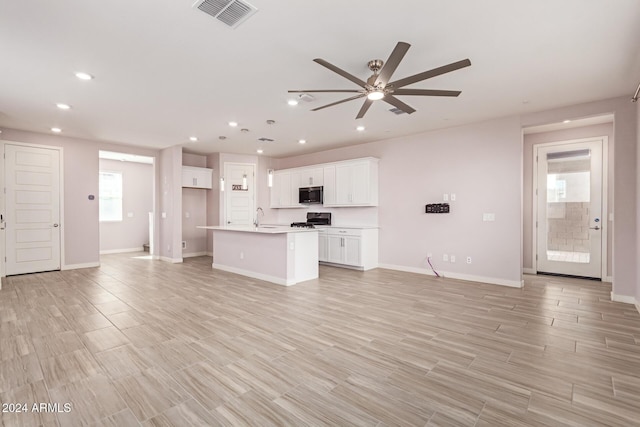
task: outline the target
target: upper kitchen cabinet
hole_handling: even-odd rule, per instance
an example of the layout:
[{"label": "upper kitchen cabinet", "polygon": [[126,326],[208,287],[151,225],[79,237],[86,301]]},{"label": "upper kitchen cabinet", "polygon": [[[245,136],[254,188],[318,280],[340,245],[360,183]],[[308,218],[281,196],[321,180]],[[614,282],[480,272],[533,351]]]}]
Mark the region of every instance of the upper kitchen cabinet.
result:
[{"label": "upper kitchen cabinet", "polygon": [[337,164],[327,165],[324,169],[324,191],[325,195],[324,204],[326,206],[341,207],[346,206],[378,206],[378,160],[373,158],[367,158],[335,163]]},{"label": "upper kitchen cabinet", "polygon": [[323,178],[323,167],[314,167],[312,168],[302,168],[297,171],[299,179],[299,187],[308,187],[323,186],[324,179]]},{"label": "upper kitchen cabinet", "polygon": [[351,160],[310,166],[306,167],[280,170],[274,173],[273,187],[271,189],[271,208],[296,208],[307,207],[298,202],[299,188],[323,186],[323,205],[329,207],[372,206],[378,206],[378,158],[362,158]]},{"label": "upper kitchen cabinet", "polygon": [[212,189],[212,175],[213,169],[189,166],[182,166],[182,187],[198,188],[207,189]]},{"label": "upper kitchen cabinet", "polygon": [[270,208],[300,208],[305,206],[298,203],[298,193],[300,176],[295,172],[283,171],[275,171],[273,178],[273,185],[270,190]]}]

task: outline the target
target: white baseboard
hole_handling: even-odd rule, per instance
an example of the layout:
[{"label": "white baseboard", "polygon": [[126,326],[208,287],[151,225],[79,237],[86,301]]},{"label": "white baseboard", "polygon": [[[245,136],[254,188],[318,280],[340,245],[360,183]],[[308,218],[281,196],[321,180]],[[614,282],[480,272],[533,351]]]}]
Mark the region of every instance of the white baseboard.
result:
[{"label": "white baseboard", "polygon": [[184,258],[197,257],[202,256],[206,256],[208,252],[204,251],[203,252],[185,253],[182,254],[183,259]]},{"label": "white baseboard", "polygon": [[213,252],[211,251],[207,251],[206,254],[208,256],[213,256]]},{"label": "white baseboard", "polygon": [[107,250],[102,250],[100,251],[100,255],[111,254],[123,253],[138,252],[143,252],[143,248],[141,245],[140,247],[130,248],[117,249]]},{"label": "white baseboard", "polygon": [[163,256],[161,256],[158,258],[162,261],[173,263],[182,263],[184,259],[180,258],[171,258]]},{"label": "white baseboard", "polygon": [[72,264],[63,265],[60,270],[70,270],[87,268],[91,268],[100,267],[100,263],[98,262],[91,262],[93,263]]},{"label": "white baseboard", "polygon": [[612,292],[611,293],[611,300],[615,302],[619,302],[631,304],[636,305],[638,304],[638,300],[637,302],[634,296],[617,295]]},{"label": "white baseboard", "polygon": [[[524,286],[523,280],[508,280],[504,279],[480,276],[446,272],[439,272],[440,275],[446,278],[492,284],[510,287],[521,288]],[[435,274],[430,270],[420,268],[386,264],[380,264],[378,268],[384,268],[393,270],[402,271],[435,276]]]},{"label": "white baseboard", "polygon": [[601,280],[605,282],[612,283],[613,281],[613,280],[612,276],[604,276]]},{"label": "white baseboard", "polygon": [[251,271],[238,268],[212,263],[212,268],[233,273],[265,281],[284,286],[288,286],[295,285],[297,282],[283,278],[273,276],[259,273]]},{"label": "white baseboard", "polygon": [[637,302],[635,305],[635,306],[637,310],[639,314],[640,312],[640,303]]},{"label": "white baseboard", "polygon": [[535,269],[531,268],[523,268],[522,270],[523,274],[527,274],[536,275],[537,273],[537,271]]}]

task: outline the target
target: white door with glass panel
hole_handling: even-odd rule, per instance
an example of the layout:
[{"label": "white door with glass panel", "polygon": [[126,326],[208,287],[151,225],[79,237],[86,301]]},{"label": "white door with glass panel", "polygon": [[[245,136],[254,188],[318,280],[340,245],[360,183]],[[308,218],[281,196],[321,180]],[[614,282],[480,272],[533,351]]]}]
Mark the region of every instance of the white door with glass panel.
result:
[{"label": "white door with glass panel", "polygon": [[6,196],[6,274],[11,275],[55,270],[59,270],[61,266],[60,241],[61,237],[60,214],[60,154],[59,150],[6,144],[5,149],[5,174]]},{"label": "white door with glass panel", "polygon": [[253,225],[255,218],[255,165],[251,164],[225,163],[224,183],[225,205],[225,224],[230,226],[243,225]]},{"label": "white door with glass panel", "polygon": [[603,140],[600,138],[588,141],[536,147],[537,171],[537,231],[536,235],[537,247],[537,271],[541,272],[595,278],[602,278],[602,259],[603,229],[605,222],[602,217],[603,209]]}]

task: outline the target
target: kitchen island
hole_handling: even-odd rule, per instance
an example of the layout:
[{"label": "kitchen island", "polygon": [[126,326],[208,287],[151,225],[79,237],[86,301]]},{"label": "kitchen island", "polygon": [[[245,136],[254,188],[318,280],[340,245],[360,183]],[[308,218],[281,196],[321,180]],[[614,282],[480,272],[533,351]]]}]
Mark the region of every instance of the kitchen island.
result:
[{"label": "kitchen island", "polygon": [[317,229],[293,228],[286,226],[274,226],[267,225],[259,227],[245,226],[199,226],[199,228],[213,230],[213,268],[230,272],[282,285],[289,286],[301,282],[318,278],[318,233]]}]

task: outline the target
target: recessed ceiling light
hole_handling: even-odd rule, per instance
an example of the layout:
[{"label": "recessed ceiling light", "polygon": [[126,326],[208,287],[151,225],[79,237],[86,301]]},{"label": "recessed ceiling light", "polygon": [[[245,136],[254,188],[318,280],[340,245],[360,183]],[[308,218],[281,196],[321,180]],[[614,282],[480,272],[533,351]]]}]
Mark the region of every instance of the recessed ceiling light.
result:
[{"label": "recessed ceiling light", "polygon": [[71,106],[67,104],[62,103],[58,103],[56,104],[57,108],[58,108],[62,110],[67,110],[71,109]]},{"label": "recessed ceiling light", "polygon": [[238,125],[238,123],[234,121],[230,121],[229,123],[228,121],[228,125],[232,127],[237,127]]},{"label": "recessed ceiling light", "polygon": [[257,153],[260,154],[264,153],[263,152],[263,150],[261,149],[257,149]]},{"label": "recessed ceiling light", "polygon": [[306,142],[306,140],[302,139],[301,138],[298,142],[300,143],[298,144],[305,144]]},{"label": "recessed ceiling light", "polygon": [[298,101],[294,99],[291,99],[287,101],[288,105],[293,106],[294,106],[298,105]]},{"label": "recessed ceiling light", "polygon": [[94,77],[91,75],[85,72],[76,72],[75,75],[78,78],[82,80],[92,80]]},{"label": "recessed ceiling light", "polygon": [[364,131],[365,129],[365,127],[361,125],[359,126],[357,126],[356,129],[358,131]]},{"label": "recessed ceiling light", "polygon": [[572,121],[570,120],[564,120],[563,123],[569,123]]},{"label": "recessed ceiling light", "polygon": [[52,127],[51,130],[51,131],[55,133],[59,133],[63,131],[61,129],[56,127]]},{"label": "recessed ceiling light", "polygon": [[192,142],[197,142],[198,140],[198,138],[194,136],[190,137],[189,136],[189,140]]}]

